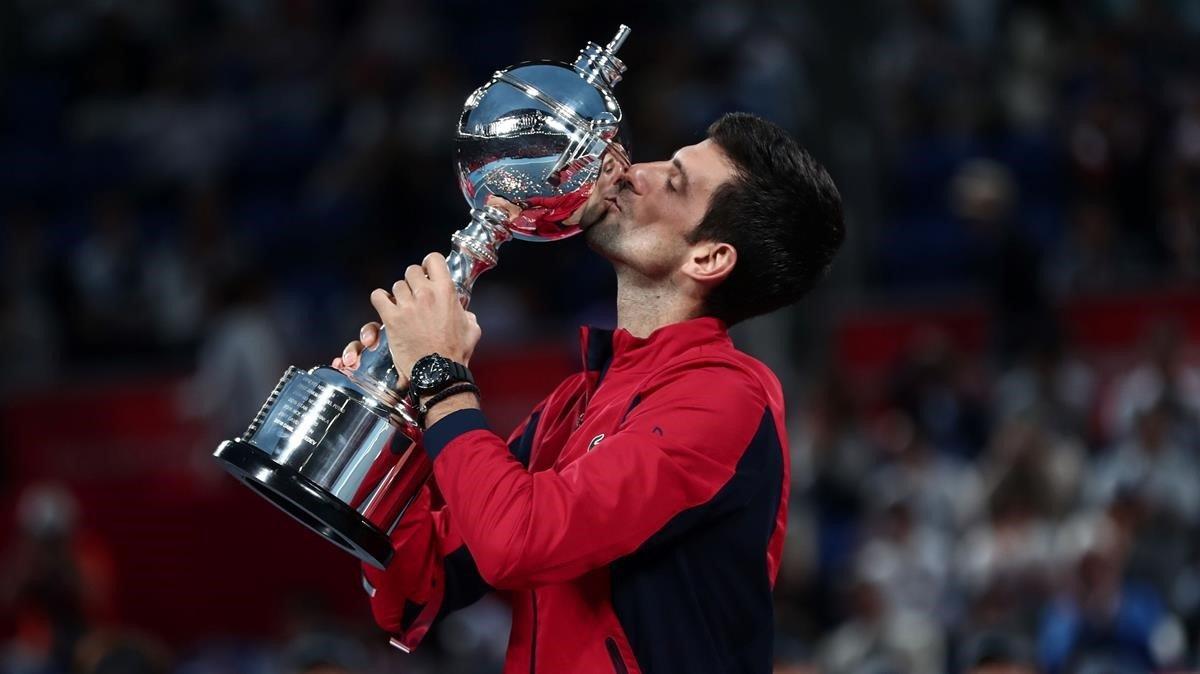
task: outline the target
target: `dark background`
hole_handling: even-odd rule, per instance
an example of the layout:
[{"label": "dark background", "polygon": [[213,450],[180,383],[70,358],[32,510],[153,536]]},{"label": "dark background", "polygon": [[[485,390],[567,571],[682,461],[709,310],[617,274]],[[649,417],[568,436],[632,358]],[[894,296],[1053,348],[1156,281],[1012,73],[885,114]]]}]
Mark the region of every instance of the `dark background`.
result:
[{"label": "dark background", "polygon": [[[328,362],[372,315],[368,297],[467,222],[451,165],[452,128],[465,97],[497,68],[529,58],[571,59],[588,40],[605,43],[623,21],[634,30],[621,55],[630,68],[617,90],[630,124],[634,160],[664,159],[726,110],[752,110],[788,128],[831,172],[845,197],[849,238],[826,285],[799,306],[737,328],[738,344],[770,363],[788,388],[793,481],[788,545],[777,589],[779,671],[859,674],[961,672],[992,658],[1021,664],[1020,672],[1145,672],[1197,667],[1200,626],[1200,360],[1200,201],[1200,4],[1190,0],[1049,2],[986,0],[638,3],[196,0],[178,2],[10,0],[0,3],[0,672],[257,673],[499,671],[508,618],[492,599],[441,626],[412,657],[390,649],[372,625],[354,562],[224,475],[208,456],[219,440],[239,435],[285,366]],[[474,295],[484,337],[475,362],[495,427],[506,430],[575,365],[576,324],[613,322],[613,274],[576,239],[554,244],[509,243]]]}]

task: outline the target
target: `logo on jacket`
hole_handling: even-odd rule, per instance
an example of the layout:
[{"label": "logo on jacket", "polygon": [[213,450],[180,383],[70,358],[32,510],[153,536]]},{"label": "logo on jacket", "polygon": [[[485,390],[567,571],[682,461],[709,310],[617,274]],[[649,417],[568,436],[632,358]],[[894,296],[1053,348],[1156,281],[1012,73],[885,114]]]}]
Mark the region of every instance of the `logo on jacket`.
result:
[{"label": "logo on jacket", "polygon": [[594,448],[605,438],[605,434],[601,433],[594,437],[590,442],[588,447],[588,451],[590,451]]}]

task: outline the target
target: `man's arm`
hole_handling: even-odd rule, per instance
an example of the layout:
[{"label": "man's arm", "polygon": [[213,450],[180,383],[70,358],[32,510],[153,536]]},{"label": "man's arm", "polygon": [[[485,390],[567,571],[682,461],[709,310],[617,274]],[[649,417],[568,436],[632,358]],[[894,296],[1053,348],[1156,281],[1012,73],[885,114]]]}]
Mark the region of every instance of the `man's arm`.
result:
[{"label": "man's arm", "polygon": [[425,447],[434,459],[434,476],[449,507],[455,512],[457,527],[484,580],[496,588],[516,589],[569,580],[633,552],[653,537],[682,534],[694,526],[744,504],[760,488],[781,488],[778,476],[765,475],[762,466],[741,461],[756,435],[776,432],[762,387],[744,367],[721,358],[679,365],[662,372],[618,430],[564,470],[529,473],[509,454],[502,439],[487,429],[481,413],[473,408],[461,409],[438,420],[425,433]]},{"label": "man's arm", "polygon": [[450,579],[461,576],[469,579],[474,565],[454,556],[454,551],[462,546],[462,541],[453,531],[448,511],[444,509],[433,509],[430,489],[427,485],[419,493],[391,534],[394,553],[392,563],[383,571],[366,564],[362,564],[364,585],[370,596],[370,605],[377,624],[392,635],[394,644],[408,651],[417,646],[440,613],[445,602],[448,583],[464,584]]},{"label": "man's arm", "polygon": [[[434,508],[432,490],[427,484],[418,493],[390,534],[394,557],[386,570],[381,570],[367,564],[362,565],[363,584],[370,597],[371,609],[377,624],[392,635],[391,643],[407,651],[416,648],[433,624],[452,611],[474,603],[491,589],[480,577],[474,562],[454,528],[450,512],[446,507]],[[350,342],[332,364],[335,368],[352,370],[357,368],[362,351],[378,343],[380,327],[379,323],[369,323],[360,328],[360,340]]]},{"label": "man's arm", "polygon": [[[393,635],[393,643],[407,650],[415,648],[432,625],[451,612],[473,604],[493,589],[482,578],[468,548],[464,545],[450,507],[432,508],[432,489],[426,485],[405,513],[391,536],[394,553],[392,563],[383,571],[364,563],[363,576],[371,597],[370,605],[377,624]],[[507,449],[514,457],[528,458],[543,402],[511,435]]]}]

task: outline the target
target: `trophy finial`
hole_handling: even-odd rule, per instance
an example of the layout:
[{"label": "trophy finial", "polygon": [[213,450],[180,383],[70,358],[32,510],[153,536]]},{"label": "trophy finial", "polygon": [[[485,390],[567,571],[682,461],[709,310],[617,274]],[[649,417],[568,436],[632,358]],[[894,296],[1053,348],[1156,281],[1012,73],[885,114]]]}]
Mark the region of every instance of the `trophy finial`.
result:
[{"label": "trophy finial", "polygon": [[604,49],[611,54],[615,54],[623,45],[632,30],[626,24],[621,24],[615,36]]},{"label": "trophy finial", "polygon": [[607,45],[602,47],[590,41],[581,52],[573,67],[582,74],[589,83],[598,84],[610,89],[618,83],[626,69],[625,64],[614,54],[623,45],[632,30],[626,25],[621,23],[615,36]]}]

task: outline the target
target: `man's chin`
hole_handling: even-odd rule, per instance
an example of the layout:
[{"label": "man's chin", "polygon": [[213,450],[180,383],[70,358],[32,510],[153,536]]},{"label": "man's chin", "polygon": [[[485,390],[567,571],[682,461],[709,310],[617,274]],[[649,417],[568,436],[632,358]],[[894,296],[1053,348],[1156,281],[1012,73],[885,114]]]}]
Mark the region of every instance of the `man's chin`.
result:
[{"label": "man's chin", "polygon": [[619,229],[617,222],[611,215],[607,215],[588,225],[583,226],[583,237],[588,246],[599,253],[604,254],[610,251],[615,242]]},{"label": "man's chin", "polygon": [[599,223],[611,216],[612,210],[604,200],[599,202],[590,202],[583,207],[579,223],[581,229],[586,230]]}]

